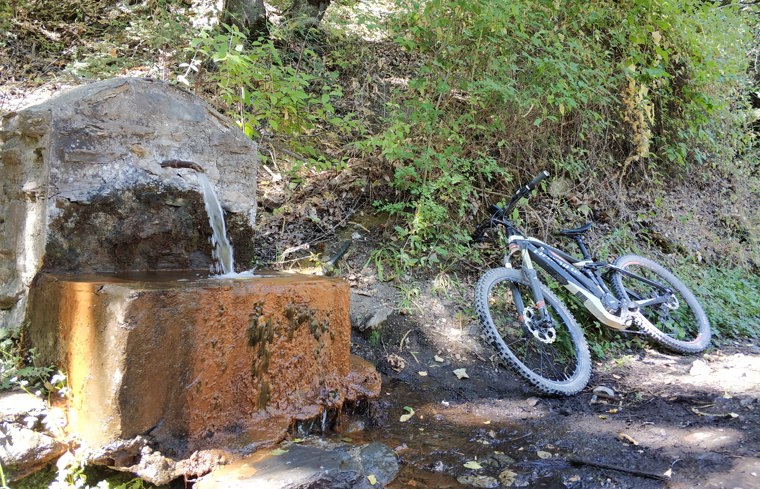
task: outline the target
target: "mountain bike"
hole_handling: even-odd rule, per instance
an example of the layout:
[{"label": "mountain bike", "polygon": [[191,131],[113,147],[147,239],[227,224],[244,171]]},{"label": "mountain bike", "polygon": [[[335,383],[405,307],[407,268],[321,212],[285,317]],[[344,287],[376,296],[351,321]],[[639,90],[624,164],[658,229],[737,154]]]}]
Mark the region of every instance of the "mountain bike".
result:
[{"label": "mountain bike", "polygon": [[[510,216],[519,202],[530,194],[549,174],[544,171],[527,184],[519,187],[504,208],[495,204],[489,207],[490,217],[478,225],[472,237],[475,242],[480,242],[489,228],[503,227],[508,241],[508,250],[505,254],[502,267],[489,270],[479,279],[475,293],[476,313],[487,340],[505,363],[539,390],[548,394],[572,395],[582,390],[590,380],[591,362],[588,344],[578,323],[565,305],[549,287],[563,287],[601,323],[614,329],[641,333],[669,349],[681,353],[696,353],[704,350],[709,344],[711,333],[709,322],[701,306],[690,290],[666,268],[650,259],[631,254],[619,257],[613,263],[593,260],[582,237],[591,228],[591,223],[578,228],[561,230],[560,234],[575,240],[583,257],[578,258],[521,231]],[[539,277],[539,270],[544,271],[553,281]]]}]

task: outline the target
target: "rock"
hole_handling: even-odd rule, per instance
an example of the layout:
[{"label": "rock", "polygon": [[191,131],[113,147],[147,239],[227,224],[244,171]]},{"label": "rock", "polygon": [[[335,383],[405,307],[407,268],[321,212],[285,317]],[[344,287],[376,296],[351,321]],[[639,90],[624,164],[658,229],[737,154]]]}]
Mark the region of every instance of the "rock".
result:
[{"label": "rock", "polygon": [[381,487],[385,486],[394,480],[399,470],[399,465],[395,452],[385,445],[378,442],[374,442],[362,448],[360,452],[360,457],[365,475],[374,475]]},{"label": "rock", "polygon": [[238,127],[196,96],[163,82],[123,77],[81,86],[42,104],[3,116],[0,125],[0,252],[0,328],[17,328],[24,320],[28,289],[39,269],[64,272],[90,272],[198,268],[207,269],[211,262],[210,227],[194,170],[161,167],[164,160],[192,161],[202,167],[217,191],[224,208],[228,211],[228,228],[237,261],[245,269],[253,258],[258,148]]},{"label": "rock", "polygon": [[[375,489],[384,487],[396,477],[399,467],[394,451],[382,444],[374,443],[361,447],[316,441],[312,444],[287,444],[263,457],[259,454],[249,458],[245,458],[223,467],[200,479],[195,485],[195,489],[251,489],[263,487],[270,489],[299,489],[314,488],[349,489]],[[373,485],[370,481],[370,477],[377,482]]]},{"label": "rock", "polygon": [[494,478],[489,476],[479,475],[465,475],[457,478],[457,480],[460,484],[467,485],[479,488],[484,488],[488,489],[495,488],[499,487],[499,482]]},{"label": "rock", "polygon": [[499,473],[499,480],[502,485],[506,487],[510,487],[514,483],[516,479],[518,474],[511,470],[506,469]]},{"label": "rock", "polygon": [[0,420],[7,422],[15,422],[20,424],[24,424],[24,419],[28,416],[35,416],[40,417],[46,414],[47,407],[44,401],[40,398],[28,393],[20,391],[4,391],[0,393]]},{"label": "rock", "polygon": [[360,331],[364,331],[376,329],[382,326],[393,312],[392,309],[379,302],[375,299],[351,292],[351,323],[352,327]]},{"label": "rock", "polygon": [[700,359],[696,359],[692,364],[688,373],[692,376],[699,376],[708,375],[713,371],[706,362]]},{"label": "rock", "polygon": [[354,399],[379,389],[379,377],[366,362],[353,362],[365,366],[353,376],[350,352],[349,287],[342,279],[310,276],[279,275],[246,279],[209,279],[177,281],[174,274],[158,275],[151,280],[131,281],[105,276],[39,275],[32,289],[28,336],[42,364],[58,364],[68,373],[70,429],[83,444],[93,449],[148,433],[159,451],[181,459],[194,451],[213,448],[247,451],[282,442],[292,421],[315,418],[328,409],[339,409],[349,396]]},{"label": "rock", "polygon": [[63,443],[47,435],[13,423],[3,422],[0,426],[0,463],[5,471],[5,476],[12,481],[29,475],[66,452],[67,446]]}]

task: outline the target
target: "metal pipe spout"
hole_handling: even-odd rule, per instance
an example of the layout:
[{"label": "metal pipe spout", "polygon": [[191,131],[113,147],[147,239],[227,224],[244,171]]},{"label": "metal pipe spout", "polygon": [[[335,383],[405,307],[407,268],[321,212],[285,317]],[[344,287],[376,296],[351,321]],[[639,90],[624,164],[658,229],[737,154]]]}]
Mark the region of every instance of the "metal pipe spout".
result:
[{"label": "metal pipe spout", "polygon": [[198,164],[194,162],[182,160],[174,159],[170,159],[168,160],[164,160],[160,165],[161,167],[166,168],[184,168],[191,169],[199,173],[205,173],[205,170]]}]

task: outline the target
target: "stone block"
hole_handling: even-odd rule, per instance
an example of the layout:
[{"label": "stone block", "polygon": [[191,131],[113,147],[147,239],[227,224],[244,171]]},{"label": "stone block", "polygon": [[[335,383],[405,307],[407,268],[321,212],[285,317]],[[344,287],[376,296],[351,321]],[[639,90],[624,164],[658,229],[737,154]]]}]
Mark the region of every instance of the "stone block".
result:
[{"label": "stone block", "polygon": [[360,365],[353,368],[350,353],[349,287],[343,280],[323,277],[280,275],[241,279],[202,278],[165,272],[127,279],[114,275],[95,276],[40,274],[31,290],[29,338],[38,351],[39,362],[56,364],[67,372],[72,393],[69,429],[91,448],[144,434],[154,439],[165,455],[180,457],[201,448],[254,449],[275,430],[280,439],[291,421],[313,418],[327,409],[339,408],[344,401],[379,391],[377,373]]}]

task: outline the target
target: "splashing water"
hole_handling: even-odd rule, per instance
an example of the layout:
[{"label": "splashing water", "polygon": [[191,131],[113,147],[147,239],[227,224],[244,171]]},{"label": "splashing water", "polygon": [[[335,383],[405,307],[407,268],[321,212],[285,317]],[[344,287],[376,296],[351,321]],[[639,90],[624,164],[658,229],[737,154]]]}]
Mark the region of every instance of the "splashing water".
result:
[{"label": "splashing water", "polygon": [[212,257],[216,262],[218,266],[217,272],[220,272],[225,275],[234,274],[234,266],[233,249],[227,237],[223,211],[215,192],[205,173],[197,173],[198,180],[203,192],[205,207],[207,213],[212,231]]}]

